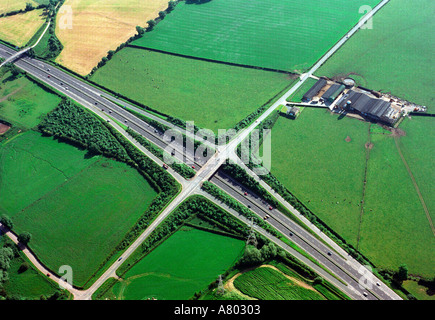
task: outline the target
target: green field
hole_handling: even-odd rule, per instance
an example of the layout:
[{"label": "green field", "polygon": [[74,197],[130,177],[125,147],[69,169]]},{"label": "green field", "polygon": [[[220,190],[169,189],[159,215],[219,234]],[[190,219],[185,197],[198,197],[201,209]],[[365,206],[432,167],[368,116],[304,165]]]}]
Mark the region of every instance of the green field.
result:
[{"label": "green field", "polygon": [[[50,281],[38,271],[31,267],[24,272],[19,272],[20,267],[24,261],[23,258],[16,258],[11,262],[11,267],[8,271],[9,279],[7,283],[5,283],[4,288],[8,294],[22,297],[28,299],[32,299],[36,300],[40,299],[41,295],[50,296],[59,288],[55,283]],[[32,265],[29,261],[28,265]]]},{"label": "green field", "polygon": [[288,1],[272,0],[263,2],[244,0],[214,0],[198,5],[180,2],[174,11],[170,14],[150,32],[132,44],[136,45],[186,55],[240,64],[290,71],[304,71],[310,67],[349,30],[356,24],[362,15],[358,12],[361,5],[377,5],[378,0],[363,1],[359,0],[298,0]]},{"label": "green field", "polygon": [[38,133],[33,131],[29,131],[1,144],[0,145],[0,212],[12,216],[23,210],[52,190],[64,183],[89,166],[97,161],[100,157],[86,158],[86,153],[64,143],[60,143],[50,138],[44,138]]},{"label": "green field", "polygon": [[153,297],[159,300],[187,300],[196,292],[201,291],[218,278],[219,274],[223,274],[241,255],[244,247],[244,242],[236,239],[188,227],[183,227],[146,256],[123,276],[123,280],[114,286],[113,291],[118,299],[133,300],[141,300]]},{"label": "green field", "polygon": [[[305,108],[301,116],[295,121],[282,117],[278,119],[272,131],[272,163],[271,172],[300,200],[320,218],[352,244],[356,244],[362,195],[366,152],[364,146],[368,138],[368,125],[357,120],[348,118],[340,118],[322,109]],[[350,142],[346,141],[346,137],[350,137]]]},{"label": "green field", "polygon": [[20,127],[26,129],[36,126],[45,115],[56,107],[61,100],[58,96],[48,93],[38,85],[25,77],[21,77],[12,81],[7,81],[9,73],[3,76],[3,81],[0,85],[0,118],[12,124]]},{"label": "green field", "polygon": [[70,265],[74,271],[74,283],[81,286],[93,274],[144,212],[156,194],[146,180],[135,170],[122,163],[100,157],[88,157],[87,152],[49,138],[43,137],[38,133],[30,131],[2,145],[0,165],[1,174],[0,189],[0,209],[13,219],[16,232],[29,231],[33,236],[30,246],[42,262],[55,271],[62,265]]},{"label": "green field", "polygon": [[435,154],[435,132],[434,119],[425,117],[413,117],[413,119],[405,121],[400,128],[406,132],[406,136],[401,138],[399,141],[399,145],[417,183],[433,220],[435,220],[435,197],[433,191],[435,187],[435,172],[433,169],[433,165]]},{"label": "green field", "polygon": [[210,129],[217,133],[217,129],[226,129],[234,127],[238,122],[263,105],[293,82],[288,75],[279,73],[231,66],[185,58],[134,48],[125,48],[120,51],[103,67],[92,76],[93,81],[161,112],[188,121],[194,121],[197,126]]},{"label": "green field", "polygon": [[283,273],[275,269],[268,267],[260,267],[253,270],[245,272],[234,280],[234,286],[243,293],[254,298],[262,300],[324,300],[324,297],[311,287],[308,289],[305,284],[303,286],[294,280],[294,278],[290,279]]},{"label": "green field", "polygon": [[373,18],[373,29],[360,30],[321,68],[315,74],[324,75],[329,77],[346,75],[350,73],[357,74],[352,76],[361,85],[368,88],[385,92],[390,92],[394,95],[435,109],[435,104],[432,87],[435,68],[433,61],[433,53],[435,46],[435,40],[433,36],[435,25],[433,14],[435,7],[435,2],[430,0],[409,1],[405,0],[392,0]]},{"label": "green field", "polygon": [[[361,227],[361,236],[359,247],[364,254],[379,267],[398,269],[401,264],[406,263],[411,274],[415,273],[427,277],[433,277],[435,257],[431,252],[435,252],[435,236],[431,228],[413,183],[401,159],[395,144],[394,138],[383,135],[372,135],[372,142],[374,146],[370,153],[370,158],[367,175],[367,182],[364,211]],[[409,164],[412,171],[419,175],[427,175],[433,178],[433,156],[427,165],[431,165],[431,169],[427,171],[423,168]],[[429,181],[419,180],[418,185],[432,191],[433,179]],[[417,143],[419,139],[414,140],[410,137],[400,137],[404,140],[409,139],[406,143],[413,144]],[[425,152],[433,154],[434,144],[433,139],[429,142],[433,147]],[[433,192],[426,195],[428,200],[433,200]],[[424,153],[420,147],[418,153],[413,153],[414,157]],[[429,135],[421,138],[429,141]]]},{"label": "green field", "polygon": [[[280,117],[272,130],[272,173],[298,198],[315,214],[349,243],[357,248],[377,266],[397,270],[402,263],[406,263],[411,273],[429,277],[433,275],[434,256],[429,254],[435,249],[435,239],[428,219],[411,178],[401,158],[395,143],[394,137],[377,125],[371,125],[369,134],[369,124],[353,119],[341,117],[319,109],[305,108],[303,114],[295,121]],[[412,121],[407,118],[400,128],[406,132],[406,136],[398,137],[398,143],[414,177],[417,185],[428,208],[429,216],[433,219],[433,169],[434,132],[431,118],[413,117]],[[365,193],[363,198],[366,156],[368,156]],[[369,153],[365,145],[369,140],[374,145]]]},{"label": "green field", "polygon": [[[13,257],[10,262],[10,266],[7,270],[8,278],[7,282],[0,283],[0,288],[5,289],[0,292],[0,297],[5,293],[9,296],[28,299],[39,299],[43,295],[47,297],[52,296],[59,287],[53,282],[49,280],[43,275],[32,267],[32,263],[28,262],[22,254]],[[4,236],[0,232],[0,248],[6,247],[6,244],[12,244],[12,242],[9,238]],[[27,266],[27,268],[23,268],[23,264]]]}]

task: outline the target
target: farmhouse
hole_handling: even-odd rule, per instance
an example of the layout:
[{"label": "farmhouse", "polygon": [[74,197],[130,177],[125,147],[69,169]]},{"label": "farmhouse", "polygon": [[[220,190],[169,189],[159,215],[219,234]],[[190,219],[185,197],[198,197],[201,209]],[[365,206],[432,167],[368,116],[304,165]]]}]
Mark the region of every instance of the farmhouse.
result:
[{"label": "farmhouse", "polygon": [[302,101],[307,102],[311,101],[321,90],[323,88],[327,85],[327,81],[324,79],[319,79],[306,93],[303,97]]}]

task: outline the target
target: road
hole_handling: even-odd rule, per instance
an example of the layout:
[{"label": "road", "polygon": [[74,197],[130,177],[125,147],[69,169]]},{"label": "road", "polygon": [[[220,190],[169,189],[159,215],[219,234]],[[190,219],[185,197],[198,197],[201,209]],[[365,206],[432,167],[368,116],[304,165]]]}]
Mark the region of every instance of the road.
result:
[{"label": "road", "polygon": [[[24,57],[14,63],[20,68],[95,112],[107,120],[114,118],[128,126],[155,144],[163,148],[168,144],[164,136],[146,123],[116,104],[107,100],[107,94],[100,90],[50,65],[40,61]],[[250,126],[240,132],[226,145],[218,147],[218,152],[212,156],[208,160],[197,167],[198,173],[191,181],[184,181],[178,177],[177,181],[182,184],[182,191],[139,237],[122,255],[123,259],[114,263],[93,285],[90,289],[75,294],[75,299],[89,299],[94,291],[109,278],[115,276],[116,270],[123,262],[176,207],[191,195],[198,191],[202,183],[212,178],[222,164],[230,157],[234,157],[236,147],[254,130],[257,125],[269,115],[304,83],[349,37],[345,37],[330,51],[307,73],[302,76],[299,82],[288,91]],[[395,299],[399,298],[391,290],[383,286],[373,289],[373,293],[366,289],[367,298],[363,294],[364,289],[360,289],[355,283],[361,275],[358,271],[361,266],[355,263],[348,264],[346,257],[336,252],[328,256],[328,248],[320,241],[312,236],[294,223],[275,209],[269,214],[274,217],[267,221],[284,234],[294,233],[290,240],[305,248],[307,253],[338,276],[348,283],[352,283],[350,291],[345,292],[356,299]],[[228,188],[228,184],[223,183],[219,186],[246,205],[245,199],[233,188]],[[264,214],[258,198],[250,200],[250,205],[258,215]],[[14,51],[0,44],[0,56],[7,57],[13,55]],[[356,27],[348,35],[352,34],[360,27]],[[366,22],[362,20],[359,25]],[[384,5],[389,1],[383,1]],[[185,162],[189,156],[185,156]],[[367,19],[372,16],[368,14]],[[217,179],[213,179],[214,184]]]}]

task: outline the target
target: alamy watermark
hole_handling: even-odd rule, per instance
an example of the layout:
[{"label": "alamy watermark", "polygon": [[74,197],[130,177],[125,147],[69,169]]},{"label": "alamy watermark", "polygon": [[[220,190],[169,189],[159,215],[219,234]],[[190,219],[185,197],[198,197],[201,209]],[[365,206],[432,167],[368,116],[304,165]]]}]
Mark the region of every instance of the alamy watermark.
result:
[{"label": "alamy watermark", "polygon": [[362,276],[359,279],[359,285],[360,289],[365,290],[363,289],[371,290],[373,287],[373,283],[375,279],[371,266],[367,265],[363,266],[362,266],[358,269],[358,273]]},{"label": "alamy watermark", "polygon": [[58,23],[59,29],[63,30],[68,29],[72,29],[73,27],[73,11],[70,5],[63,5],[59,10],[58,14],[59,20],[58,18]]},{"label": "alamy watermark", "polygon": [[59,267],[58,274],[62,276],[58,282],[60,289],[65,290],[71,289],[73,284],[73,271],[71,266],[67,265],[63,265]]},{"label": "alamy watermark", "polygon": [[[163,134],[165,140],[170,141],[164,150],[164,162],[170,165],[177,163],[183,162],[190,166],[194,165],[195,163],[204,164],[217,152],[218,153],[217,159],[224,159],[230,163],[236,163],[240,161],[244,164],[250,166],[257,175],[266,175],[270,172],[271,166],[271,129],[254,129],[250,132],[250,136],[240,142],[239,157],[234,159],[234,154],[230,150],[225,150],[225,146],[234,138],[237,139],[237,133],[235,129],[219,129],[217,137],[213,131],[208,129],[200,129],[195,132],[195,127],[193,121],[188,121],[184,132],[179,129],[172,129],[166,130]],[[221,152],[225,153],[227,151],[228,154],[218,154]]]},{"label": "alamy watermark", "polygon": [[[370,6],[368,5],[364,5],[359,8],[359,13],[363,15],[360,19],[360,23],[363,20],[366,15],[367,14],[373,10],[374,9]],[[373,28],[373,17],[370,17],[360,28],[360,29],[365,30],[372,30]]]}]

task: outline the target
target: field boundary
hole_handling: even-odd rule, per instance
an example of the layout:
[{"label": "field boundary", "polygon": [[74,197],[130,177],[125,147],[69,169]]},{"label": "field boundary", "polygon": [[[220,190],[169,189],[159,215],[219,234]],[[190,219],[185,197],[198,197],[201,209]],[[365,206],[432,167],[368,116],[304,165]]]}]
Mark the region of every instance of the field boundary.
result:
[{"label": "field boundary", "polygon": [[359,250],[359,246],[361,230],[364,213],[365,197],[367,185],[367,179],[368,167],[370,162],[371,144],[372,146],[371,139],[371,132],[370,132],[372,124],[369,124],[368,129],[368,141],[365,146],[366,148],[365,164],[364,173],[363,188],[362,195],[362,199],[360,213],[360,217],[359,221],[357,237],[356,242],[356,250]]},{"label": "field boundary", "polygon": [[142,46],[129,44],[124,47],[136,48],[134,49],[146,50],[166,54],[179,57],[202,61],[222,64],[226,65],[246,68],[260,70],[280,73],[284,74],[295,75],[299,75],[298,73],[277,69],[262,67],[255,66],[251,65],[241,64],[212,59],[204,58],[176,53],[171,52]]}]

